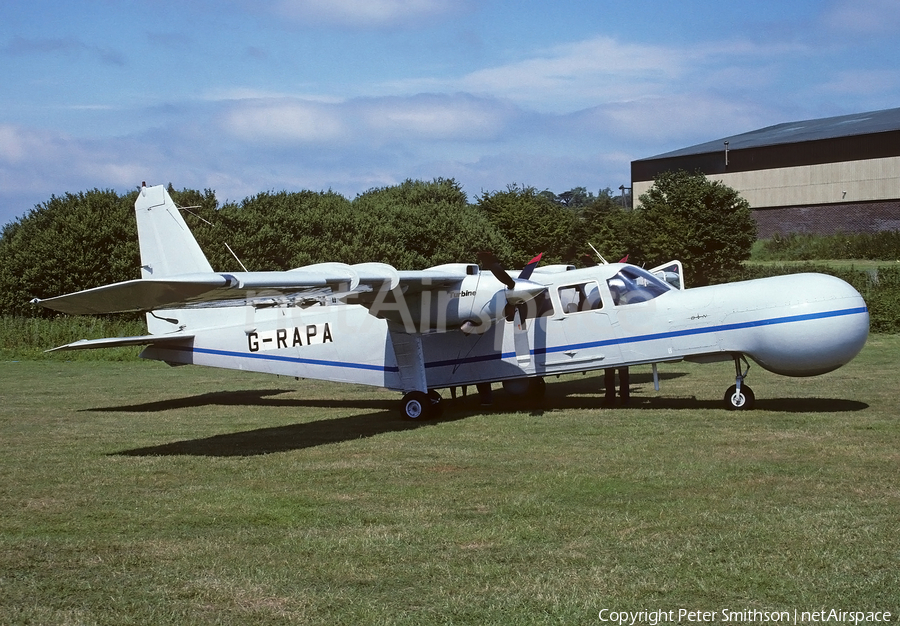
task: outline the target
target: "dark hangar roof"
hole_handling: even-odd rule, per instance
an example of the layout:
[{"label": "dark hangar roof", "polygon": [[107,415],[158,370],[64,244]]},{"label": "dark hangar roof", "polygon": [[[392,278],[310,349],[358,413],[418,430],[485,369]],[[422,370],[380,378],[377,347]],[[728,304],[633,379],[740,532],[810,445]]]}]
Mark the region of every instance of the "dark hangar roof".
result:
[{"label": "dark hangar roof", "polygon": [[742,149],[860,135],[900,130],[900,108],[879,111],[801,121],[784,123],[704,143],[651,157],[644,160],[701,154],[723,151],[725,141],[729,141],[729,150]]},{"label": "dark hangar roof", "polygon": [[[703,143],[632,162],[632,180],[651,180],[655,174],[668,169],[698,169],[707,174],[827,162],[900,155],[900,108],[784,123]],[[724,144],[728,141],[729,165],[726,171],[724,163]]]}]

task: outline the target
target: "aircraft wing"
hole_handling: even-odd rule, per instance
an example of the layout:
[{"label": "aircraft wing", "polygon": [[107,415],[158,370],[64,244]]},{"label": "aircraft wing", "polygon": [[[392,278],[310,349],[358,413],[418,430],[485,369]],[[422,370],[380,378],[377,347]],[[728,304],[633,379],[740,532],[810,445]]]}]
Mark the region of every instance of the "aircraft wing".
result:
[{"label": "aircraft wing", "polygon": [[168,335],[151,335],[127,337],[107,338],[88,340],[84,339],[47,350],[46,352],[116,347],[185,342],[193,338],[194,334],[185,334],[177,333]]},{"label": "aircraft wing", "polygon": [[397,271],[385,264],[366,263],[353,266],[337,263],[324,263],[287,271],[185,274],[160,278],[145,278],[121,282],[45,299],[33,299],[32,303],[67,314],[101,314],[155,310],[241,302],[253,303],[280,297],[311,297],[356,289],[362,284],[376,287],[397,285]]},{"label": "aircraft wing", "polygon": [[384,281],[378,285],[375,281],[365,282],[357,289],[348,292],[339,296],[342,301],[351,304],[360,304],[367,307],[371,306],[378,297],[378,291],[391,291],[395,289],[405,295],[413,295],[431,290],[438,291],[445,290],[459,284],[467,275],[466,264],[452,264],[445,266],[440,266],[423,270],[394,270],[394,275],[391,281]]},{"label": "aircraft wing", "polygon": [[406,293],[413,293],[427,291],[433,289],[443,289],[456,284],[465,278],[465,274],[446,270],[434,269],[403,271],[398,272],[399,286]]},{"label": "aircraft wing", "polygon": [[475,269],[465,264],[453,264],[415,271],[398,271],[388,264],[366,263],[351,265],[340,263],[322,263],[286,271],[186,274],[156,278],[144,278],[121,282],[45,299],[33,299],[32,303],[67,314],[104,314],[213,306],[229,306],[246,304],[269,305],[276,303],[296,303],[296,299],[313,298],[324,295],[341,294],[347,302],[370,304],[378,291],[399,289],[403,294],[413,294],[431,290],[442,290],[457,284]]}]

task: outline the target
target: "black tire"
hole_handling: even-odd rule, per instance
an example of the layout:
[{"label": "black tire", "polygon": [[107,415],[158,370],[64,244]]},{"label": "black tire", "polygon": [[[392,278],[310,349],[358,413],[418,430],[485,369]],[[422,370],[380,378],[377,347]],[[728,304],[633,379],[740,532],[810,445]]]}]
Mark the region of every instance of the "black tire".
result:
[{"label": "black tire", "polygon": [[426,393],[418,391],[414,391],[406,394],[403,398],[401,408],[405,418],[412,420],[419,420],[426,419],[432,415],[432,401]]},{"label": "black tire", "polygon": [[444,407],[441,394],[436,390],[433,389],[428,391],[428,397],[431,402],[431,406],[429,408],[429,413],[428,417],[439,418],[443,413]]},{"label": "black tire", "polygon": [[754,407],[755,401],[755,396],[751,388],[746,385],[741,385],[741,393],[737,395],[737,385],[732,385],[727,390],[723,398],[725,405],[728,410],[750,410]]}]

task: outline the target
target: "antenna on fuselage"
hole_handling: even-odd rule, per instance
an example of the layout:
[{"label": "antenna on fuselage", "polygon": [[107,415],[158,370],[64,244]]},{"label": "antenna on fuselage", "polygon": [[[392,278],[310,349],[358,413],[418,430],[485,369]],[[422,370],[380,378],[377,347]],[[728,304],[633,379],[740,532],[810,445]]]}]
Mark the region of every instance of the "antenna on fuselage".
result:
[{"label": "antenna on fuselage", "polygon": [[588,244],[597,255],[601,261],[604,265],[608,265],[609,264],[606,260],[593,245],[589,242]]},{"label": "antenna on fuselage", "polygon": [[236,254],[231,248],[226,241],[222,241],[225,246],[235,259],[239,265],[240,265],[244,272],[248,272],[248,271],[244,265],[240,260]]},{"label": "antenna on fuselage", "polygon": [[[178,209],[189,213],[210,226],[213,227],[216,225],[197,214],[189,210],[203,208],[200,204],[195,206],[183,207],[177,207]],[[224,245],[240,266],[244,272],[249,272],[236,254],[229,245],[228,243],[223,240]]]}]

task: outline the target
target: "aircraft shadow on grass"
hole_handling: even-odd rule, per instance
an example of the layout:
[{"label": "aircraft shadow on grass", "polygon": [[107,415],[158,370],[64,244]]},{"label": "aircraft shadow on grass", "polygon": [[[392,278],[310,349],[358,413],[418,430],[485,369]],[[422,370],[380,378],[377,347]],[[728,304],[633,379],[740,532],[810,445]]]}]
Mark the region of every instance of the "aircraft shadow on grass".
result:
[{"label": "aircraft shadow on grass", "polygon": [[[311,422],[251,430],[122,451],[114,454],[128,456],[209,456],[213,457],[254,456],[290,451],[367,438],[393,432],[398,432],[436,425],[442,422],[457,420],[469,416],[462,413],[455,413],[444,419],[418,422],[405,420],[398,416],[395,410],[387,408],[379,411]],[[333,409],[347,404],[334,402]],[[328,403],[320,403],[324,408]]]},{"label": "aircraft shadow on grass", "polygon": [[[480,407],[477,394],[445,400],[446,407],[442,418],[419,421],[408,420],[398,416],[392,401],[379,399],[339,400],[277,398],[272,396],[295,391],[287,389],[247,390],[215,392],[140,404],[89,409],[89,411],[118,412],[156,412],[213,405],[230,406],[261,406],[275,408],[321,408],[324,413],[345,408],[363,410],[360,414],[305,423],[250,430],[121,451],[113,454],[127,456],[209,456],[213,457],[254,456],[302,449],[416,429],[464,419],[494,411],[517,411],[536,416],[558,409],[599,410],[603,400],[602,377],[588,377],[548,384],[546,399],[535,402],[511,397],[498,390],[493,407]],[[722,410],[722,402],[717,399],[699,400],[694,397],[641,396],[641,387],[653,383],[649,374],[631,374],[633,393],[628,409],[647,410]],[[757,400],[757,410],[791,413],[858,411],[868,408],[867,404],[857,401],[826,398],[777,398]],[[686,375],[681,373],[660,374],[660,380],[670,380]]]}]

